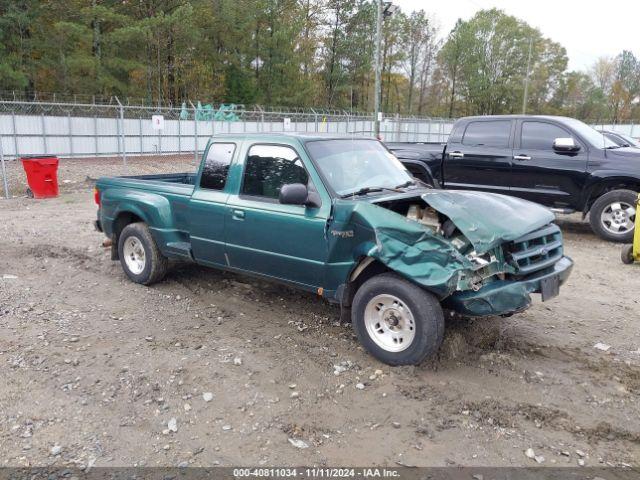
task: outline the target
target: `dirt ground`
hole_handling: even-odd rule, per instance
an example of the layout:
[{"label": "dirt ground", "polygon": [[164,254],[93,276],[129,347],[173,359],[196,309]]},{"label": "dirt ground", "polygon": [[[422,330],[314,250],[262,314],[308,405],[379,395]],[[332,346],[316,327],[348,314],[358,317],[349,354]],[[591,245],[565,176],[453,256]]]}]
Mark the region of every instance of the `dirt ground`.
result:
[{"label": "dirt ground", "polygon": [[[599,241],[578,218],[559,219],[566,237],[566,251],[576,262],[574,272],[558,298],[543,304],[537,299],[529,311],[506,319],[450,320],[440,356],[417,367],[392,368],[377,362],[360,348],[349,325],[338,323],[339,310],[314,297],[277,285],[186,264],[174,264],[166,281],[148,288],[131,283],[101,244],[103,236],[91,228],[96,209],[91,196],[91,180],[98,168],[75,172],[69,163],[61,171],[63,195],[53,200],[33,200],[22,197],[0,202],[0,466],[145,466],[278,465],[573,466],[640,465],[640,267],[620,263],[620,246]],[[600,342],[611,347],[606,351],[593,347]]]}]

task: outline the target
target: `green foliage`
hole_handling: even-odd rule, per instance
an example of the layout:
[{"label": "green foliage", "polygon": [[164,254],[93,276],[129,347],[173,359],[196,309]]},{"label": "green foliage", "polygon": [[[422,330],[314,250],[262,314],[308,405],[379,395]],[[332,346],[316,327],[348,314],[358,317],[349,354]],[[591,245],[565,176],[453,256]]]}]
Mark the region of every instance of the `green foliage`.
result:
[{"label": "green foliage", "polygon": [[257,94],[253,80],[249,73],[245,70],[240,68],[233,63],[230,63],[226,70],[225,77],[225,101],[238,104],[252,104],[255,102]]},{"label": "green foliage", "polygon": [[531,41],[531,75],[529,92],[530,104],[537,111],[552,97],[567,64],[566,52],[561,46],[543,37],[540,32],[523,22],[496,9],[479,11],[469,22],[459,22],[442,49],[440,57],[441,64],[450,77],[452,94],[450,98],[449,111],[453,114],[488,114],[513,113],[520,110],[524,89],[524,82],[527,72],[529,45]]},{"label": "green foliage", "polygon": [[[259,104],[303,107],[316,106],[365,111],[373,109],[376,4],[374,0],[50,0],[0,0],[0,90],[37,91],[82,94],[115,95],[177,105],[187,100],[221,103]],[[382,35],[382,108],[389,113],[450,116],[520,112],[522,107],[530,41],[532,55],[526,111],[625,121],[640,116],[640,61],[629,51],[597,61],[591,72],[567,72],[566,50],[524,22],[495,9],[480,11],[468,21],[459,20],[443,41],[439,41],[434,19],[423,12],[397,13],[385,19]]]},{"label": "green foliage", "polygon": [[7,89],[27,89],[32,86],[34,74],[34,36],[37,35],[38,21],[41,13],[41,9],[38,1],[32,0],[15,1],[11,0],[0,0],[0,88]]}]

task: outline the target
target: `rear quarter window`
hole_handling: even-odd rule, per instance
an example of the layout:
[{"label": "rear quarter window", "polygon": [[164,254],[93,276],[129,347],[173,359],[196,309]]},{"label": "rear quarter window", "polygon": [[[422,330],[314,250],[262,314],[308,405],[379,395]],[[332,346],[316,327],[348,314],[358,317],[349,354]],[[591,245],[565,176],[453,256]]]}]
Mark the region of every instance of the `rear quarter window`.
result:
[{"label": "rear quarter window", "polygon": [[202,172],[200,183],[201,188],[216,190],[222,190],[225,186],[230,164],[236,147],[235,143],[212,143],[207,153]]}]

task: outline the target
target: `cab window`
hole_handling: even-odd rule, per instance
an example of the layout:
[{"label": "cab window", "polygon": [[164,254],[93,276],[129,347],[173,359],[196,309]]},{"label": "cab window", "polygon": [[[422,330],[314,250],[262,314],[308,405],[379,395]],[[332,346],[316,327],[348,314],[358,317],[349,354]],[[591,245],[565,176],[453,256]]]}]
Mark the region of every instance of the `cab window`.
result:
[{"label": "cab window", "polygon": [[462,142],[464,145],[473,146],[509,147],[509,143],[511,124],[511,120],[498,120],[496,121],[479,121],[469,123],[465,131]]},{"label": "cab window", "polygon": [[261,197],[271,200],[277,200],[282,186],[286,184],[299,183],[307,185],[309,180],[308,174],[301,160],[296,151],[289,147],[274,145],[253,145],[250,149],[247,156],[243,178],[241,194],[250,196]]},{"label": "cab window", "polygon": [[522,123],[521,140],[521,149],[544,150],[553,150],[553,146],[555,138],[562,138],[573,137],[570,133],[560,127],[549,123],[539,122],[531,122],[527,121]]},{"label": "cab window", "polygon": [[230,164],[236,147],[234,143],[214,143],[210,145],[203,167],[200,183],[201,188],[216,190],[222,190],[225,186]]}]

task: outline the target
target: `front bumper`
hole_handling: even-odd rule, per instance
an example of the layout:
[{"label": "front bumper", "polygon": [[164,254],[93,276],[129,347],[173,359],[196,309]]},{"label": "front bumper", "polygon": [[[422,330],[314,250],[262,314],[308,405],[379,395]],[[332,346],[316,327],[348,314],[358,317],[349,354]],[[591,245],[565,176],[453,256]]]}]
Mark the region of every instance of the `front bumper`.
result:
[{"label": "front bumper", "polygon": [[570,274],[573,267],[573,261],[565,255],[549,269],[540,274],[535,274],[520,281],[512,280],[496,281],[489,284],[477,291],[467,291],[454,293],[443,302],[443,306],[464,315],[476,316],[505,315],[521,311],[529,307],[531,303],[530,293],[541,293],[541,281],[558,275],[560,285],[564,284]]}]

